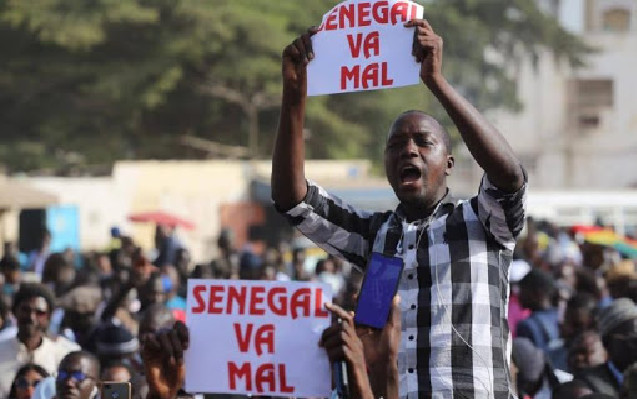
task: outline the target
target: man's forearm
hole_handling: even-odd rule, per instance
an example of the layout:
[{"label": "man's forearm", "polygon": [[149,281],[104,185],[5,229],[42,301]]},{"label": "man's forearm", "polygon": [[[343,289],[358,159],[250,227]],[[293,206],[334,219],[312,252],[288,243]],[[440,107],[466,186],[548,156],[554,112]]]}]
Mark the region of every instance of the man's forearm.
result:
[{"label": "man's forearm", "polygon": [[303,139],[303,126],[305,115],[305,97],[288,93],[284,89],[278,130],[273,154],[271,183],[272,187],[272,198],[277,205],[284,209],[288,209],[299,203],[305,196],[307,189],[304,171],[304,165],[305,151]]},{"label": "man's forearm", "polygon": [[493,184],[502,190],[513,192],[522,186],[524,178],[520,164],[509,144],[499,131],[482,116],[479,111],[456,91],[442,76],[427,82],[427,86],[443,106],[457,127],[470,152],[478,163],[484,170]]}]

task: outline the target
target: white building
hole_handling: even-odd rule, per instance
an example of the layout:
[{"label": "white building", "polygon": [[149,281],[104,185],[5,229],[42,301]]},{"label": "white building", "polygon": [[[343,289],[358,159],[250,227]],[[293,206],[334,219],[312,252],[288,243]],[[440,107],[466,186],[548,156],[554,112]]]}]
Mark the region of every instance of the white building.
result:
[{"label": "white building", "polygon": [[557,63],[554,56],[547,51],[541,55],[536,68],[529,62],[522,63],[516,71],[520,98],[525,109],[519,114],[502,111],[491,114],[490,118],[507,137],[529,172],[530,187],[534,190],[557,190],[574,189],[587,190],[636,188],[637,181],[637,0],[538,0],[546,11],[556,14],[565,28],[583,37],[587,43],[597,48],[598,52],[590,56],[585,67],[574,69],[563,63]]}]

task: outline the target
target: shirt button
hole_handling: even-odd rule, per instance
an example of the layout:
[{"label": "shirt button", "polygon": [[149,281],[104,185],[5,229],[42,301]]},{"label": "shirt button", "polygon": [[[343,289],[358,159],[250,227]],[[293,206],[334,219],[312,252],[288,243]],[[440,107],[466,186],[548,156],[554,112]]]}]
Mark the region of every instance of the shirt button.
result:
[{"label": "shirt button", "polygon": [[413,279],[413,274],[409,274],[408,277],[408,279],[411,279],[409,280]]},{"label": "shirt button", "polygon": [[413,243],[412,245],[411,243],[408,247],[408,249],[412,250],[414,247]]},{"label": "shirt button", "polygon": [[413,373],[414,371],[414,369],[413,368],[409,368],[408,371],[409,373]]},{"label": "shirt button", "polygon": [[412,310],[416,309],[416,305],[414,304],[412,304],[411,307]]},{"label": "shirt button", "polygon": [[411,341],[415,338],[414,337],[413,335],[410,335],[408,339]]}]

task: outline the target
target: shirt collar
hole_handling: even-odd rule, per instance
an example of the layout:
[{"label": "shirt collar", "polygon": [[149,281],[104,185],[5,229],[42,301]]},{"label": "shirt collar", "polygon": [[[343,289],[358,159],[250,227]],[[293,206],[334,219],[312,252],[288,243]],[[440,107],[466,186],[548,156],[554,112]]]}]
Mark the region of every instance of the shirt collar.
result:
[{"label": "shirt collar", "polygon": [[[448,187],[445,194],[441,200],[433,208],[435,211],[437,206],[437,210],[435,215],[427,215],[420,219],[421,220],[426,219],[430,217],[437,218],[442,216],[451,212],[455,206],[455,203],[449,189]],[[404,206],[401,202],[396,208],[395,213],[401,220],[405,220],[406,218],[404,210]]]}]

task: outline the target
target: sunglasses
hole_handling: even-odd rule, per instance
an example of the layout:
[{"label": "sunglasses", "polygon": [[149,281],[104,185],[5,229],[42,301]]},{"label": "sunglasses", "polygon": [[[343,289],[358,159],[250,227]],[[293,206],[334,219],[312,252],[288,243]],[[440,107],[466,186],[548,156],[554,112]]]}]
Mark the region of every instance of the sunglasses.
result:
[{"label": "sunglasses", "polygon": [[40,380],[40,379],[29,381],[25,378],[21,377],[16,380],[15,384],[16,388],[25,389],[26,389],[30,387],[34,388],[39,384]]},{"label": "sunglasses", "polygon": [[85,373],[80,371],[70,371],[60,370],[57,376],[57,380],[61,382],[65,381],[70,378],[72,378],[78,383],[82,383],[84,380],[92,378]]}]

